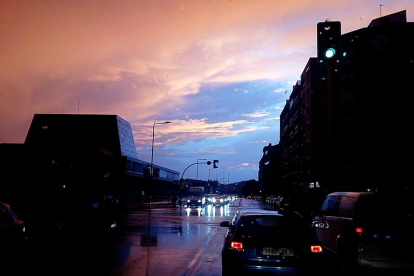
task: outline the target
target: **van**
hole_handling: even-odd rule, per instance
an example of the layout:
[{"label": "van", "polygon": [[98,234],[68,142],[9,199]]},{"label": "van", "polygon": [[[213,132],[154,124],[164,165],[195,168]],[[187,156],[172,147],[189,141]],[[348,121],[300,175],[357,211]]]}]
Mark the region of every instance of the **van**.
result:
[{"label": "van", "polygon": [[350,271],[364,269],[372,269],[406,271],[414,271],[414,228],[412,199],[408,194],[402,195],[365,192],[335,192],[327,195],[320,210],[310,225],[316,230],[317,235],[325,250],[331,251],[339,262],[341,270]]}]

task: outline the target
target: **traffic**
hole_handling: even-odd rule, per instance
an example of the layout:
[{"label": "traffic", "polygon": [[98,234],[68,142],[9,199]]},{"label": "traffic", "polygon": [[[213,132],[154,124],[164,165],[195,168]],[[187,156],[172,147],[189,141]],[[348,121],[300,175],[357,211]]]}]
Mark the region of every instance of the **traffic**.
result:
[{"label": "traffic", "polygon": [[[358,271],[371,272],[391,272],[395,275],[407,275],[413,271],[414,257],[410,250],[413,244],[412,217],[409,209],[405,208],[403,213],[397,210],[401,205],[386,198],[388,205],[384,203],[382,197],[375,197],[375,206],[385,213],[389,224],[384,224],[381,215],[374,210],[365,208],[355,212],[348,208],[349,212],[355,214],[355,232],[347,234],[339,229],[350,230],[343,222],[341,227],[335,226],[334,221],[339,222],[341,217],[333,217],[331,211],[332,206],[354,206],[344,204],[351,197],[356,197],[356,193],[337,193],[328,196],[317,216],[310,222],[299,213],[287,206],[280,207],[269,204],[265,199],[256,196],[246,197],[220,195],[230,201],[217,207],[212,200],[219,195],[205,195],[207,204],[200,208],[187,208],[159,202],[150,209],[144,204],[139,208],[126,213],[118,214],[115,228],[110,231],[105,231],[96,229],[48,239],[24,239],[23,245],[17,242],[6,247],[2,243],[2,257],[0,263],[0,275],[22,275],[32,271],[52,276],[58,270],[60,275],[69,275],[81,270],[94,274],[119,276],[126,275],[229,275],[242,274],[249,270],[249,275],[308,275],[316,273],[320,275],[351,275]],[[327,230],[336,236],[346,238],[356,237],[354,241],[345,239],[348,250],[336,251],[331,247]],[[359,212],[373,225],[383,225],[376,231],[366,225],[358,224]],[[332,204],[339,197],[344,203],[338,205]],[[25,225],[23,221],[17,219],[18,214],[14,214],[19,225]],[[2,231],[2,241],[7,240],[6,232]],[[7,225],[3,221],[0,229],[5,229]],[[374,193],[364,193],[365,197]],[[384,212],[390,205],[389,212]],[[346,218],[348,224],[353,222]],[[104,265],[100,260],[106,260]]]}]

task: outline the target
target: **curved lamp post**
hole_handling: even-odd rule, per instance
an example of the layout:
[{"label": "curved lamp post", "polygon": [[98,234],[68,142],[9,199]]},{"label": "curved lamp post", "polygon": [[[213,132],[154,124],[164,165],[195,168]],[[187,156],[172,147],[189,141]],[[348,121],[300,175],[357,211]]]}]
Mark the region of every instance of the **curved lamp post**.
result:
[{"label": "curved lamp post", "polygon": [[201,160],[208,160],[206,159],[197,159],[197,170],[196,179],[198,182],[198,163],[199,165],[198,161]]}]

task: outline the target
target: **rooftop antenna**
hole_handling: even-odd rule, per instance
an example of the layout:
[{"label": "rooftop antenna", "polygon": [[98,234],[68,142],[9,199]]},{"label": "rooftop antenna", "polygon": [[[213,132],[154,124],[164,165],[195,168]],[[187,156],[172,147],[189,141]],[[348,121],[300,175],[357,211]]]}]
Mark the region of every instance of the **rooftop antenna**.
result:
[{"label": "rooftop antenna", "polygon": [[78,106],[78,115],[79,113],[80,101],[79,99]]},{"label": "rooftop antenna", "polygon": [[381,4],[380,5],[380,17],[382,17],[382,15],[381,10],[382,6],[386,6]]}]

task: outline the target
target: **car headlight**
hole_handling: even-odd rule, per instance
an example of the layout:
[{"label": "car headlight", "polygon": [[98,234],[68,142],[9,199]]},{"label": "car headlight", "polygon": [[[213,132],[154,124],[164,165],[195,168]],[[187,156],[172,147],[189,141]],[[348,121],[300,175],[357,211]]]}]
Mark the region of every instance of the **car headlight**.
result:
[{"label": "car headlight", "polygon": [[201,201],[202,200],[198,200],[199,204]]}]

